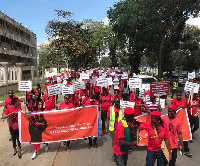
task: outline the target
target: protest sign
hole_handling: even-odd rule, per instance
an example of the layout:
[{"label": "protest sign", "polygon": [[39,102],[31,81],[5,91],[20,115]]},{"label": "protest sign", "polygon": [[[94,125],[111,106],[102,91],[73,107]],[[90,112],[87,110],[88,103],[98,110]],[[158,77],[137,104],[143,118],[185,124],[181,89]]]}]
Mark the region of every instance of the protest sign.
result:
[{"label": "protest sign", "polygon": [[119,89],[119,85],[118,84],[114,84],[114,90]]},{"label": "protest sign", "polygon": [[84,82],[74,82],[74,91],[78,90],[85,89]]},{"label": "protest sign", "polygon": [[199,89],[199,84],[197,83],[192,84],[194,85],[194,93],[197,93],[198,95]]},{"label": "protest sign", "polygon": [[48,95],[51,96],[56,95],[61,93],[61,85],[59,84],[54,84],[56,85],[52,85],[47,87],[48,89]]},{"label": "protest sign", "polygon": [[[32,143],[30,144],[39,143],[44,143],[63,141],[70,140],[83,139],[91,136],[96,137],[99,135],[98,120],[98,110],[96,105],[88,107],[64,110],[60,111],[60,110],[41,112],[34,113],[28,114],[24,114],[23,112],[19,112],[18,117],[20,141],[22,143]],[[35,124],[37,116],[38,118],[38,125]],[[77,118],[71,118],[75,116]]]},{"label": "protest sign", "polygon": [[191,92],[194,86],[193,82],[186,81],[184,89],[184,91],[189,92]]},{"label": "protest sign", "polygon": [[98,78],[97,81],[97,86],[103,87],[107,87],[108,86],[108,82],[106,78]]},{"label": "protest sign", "polygon": [[150,86],[150,95],[152,96],[156,96],[169,95],[170,93],[170,82],[159,82],[157,83],[151,83]]},{"label": "protest sign", "polygon": [[196,78],[195,77],[195,72],[190,72],[192,73],[188,73],[188,80]]},{"label": "protest sign", "polygon": [[135,88],[142,88],[142,79],[133,78],[129,78],[129,88],[132,88],[130,89]]},{"label": "protest sign", "polygon": [[97,78],[98,77],[92,77],[90,81],[90,84],[96,84]]},{"label": "protest sign", "polygon": [[18,86],[18,90],[21,91],[31,91],[32,89],[32,82],[30,81],[19,81]]},{"label": "protest sign", "polygon": [[161,108],[165,108],[165,99],[160,99],[160,104]]},{"label": "protest sign", "polygon": [[108,82],[108,86],[112,85],[113,84],[112,79],[111,77],[107,78],[106,78]]},{"label": "protest sign", "polygon": [[70,94],[74,94],[73,85],[65,85],[67,86],[62,86],[62,95]]},{"label": "protest sign", "polygon": [[89,79],[89,73],[80,73],[80,79]]},{"label": "protest sign", "polygon": [[135,102],[132,102],[120,100],[120,106],[123,108],[129,107],[134,108],[135,104]]},{"label": "protest sign", "polygon": [[121,80],[122,79],[128,79],[128,75],[129,74],[126,73],[122,74]]}]

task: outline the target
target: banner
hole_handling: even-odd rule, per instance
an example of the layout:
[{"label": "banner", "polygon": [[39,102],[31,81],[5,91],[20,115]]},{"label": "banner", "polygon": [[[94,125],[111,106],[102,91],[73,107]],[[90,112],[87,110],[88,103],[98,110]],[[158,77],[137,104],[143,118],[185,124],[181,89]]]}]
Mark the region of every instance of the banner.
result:
[{"label": "banner", "polygon": [[48,88],[48,95],[51,96],[56,95],[61,93],[61,85],[60,84],[56,84],[54,85],[46,87]]},{"label": "banner", "polygon": [[157,83],[151,83],[150,86],[150,95],[152,96],[156,96],[169,95],[170,93],[170,82],[159,82]]},{"label": "banner", "polygon": [[70,140],[83,139],[89,137],[96,137],[99,135],[98,124],[98,111],[97,106],[92,106],[88,107],[80,108],[64,110],[59,110],[42,112],[27,114],[22,113],[24,112],[18,112],[19,118],[19,135],[21,143],[45,143],[63,141]]},{"label": "banner", "polygon": [[62,95],[70,94],[74,94],[73,85],[67,85],[65,86],[66,85],[62,86]]},{"label": "banner", "polygon": [[18,88],[19,91],[31,91],[32,89],[32,82],[30,81],[19,81]]},{"label": "banner", "polygon": [[[181,121],[182,133],[183,140],[186,141],[191,140],[192,138],[190,127],[189,120],[187,114],[187,109],[183,108],[179,110],[178,110],[175,116]],[[143,145],[148,145],[148,132],[146,130],[142,130],[141,132],[140,130],[139,137],[139,141],[138,145],[145,146]],[[143,115],[136,117],[136,120],[141,124],[146,122],[151,121],[151,117],[150,114],[145,114],[147,115]],[[169,116],[167,115],[164,115],[161,117],[165,116]]]}]

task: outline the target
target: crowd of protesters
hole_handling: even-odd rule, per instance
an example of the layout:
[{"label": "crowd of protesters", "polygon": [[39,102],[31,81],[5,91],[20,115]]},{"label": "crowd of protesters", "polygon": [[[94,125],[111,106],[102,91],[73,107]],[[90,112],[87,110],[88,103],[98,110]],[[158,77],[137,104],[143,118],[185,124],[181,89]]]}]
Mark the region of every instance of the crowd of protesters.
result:
[{"label": "crowd of protesters", "polygon": [[[147,89],[144,94],[143,98],[139,98],[140,89],[132,90],[128,88],[128,79],[121,79],[122,75],[122,70],[116,71],[114,76],[111,72],[103,77],[112,77],[113,80],[117,78],[118,80],[118,88],[114,89],[112,85],[105,87],[100,87],[95,83],[90,83],[92,77],[102,77],[102,74],[95,69],[90,75],[90,79],[80,81],[85,82],[85,89],[75,91],[74,94],[68,94],[64,96],[64,101],[58,106],[56,102],[58,97],[48,95],[48,88],[46,87],[59,83],[65,85],[72,85],[73,81],[80,80],[78,72],[72,71],[68,78],[63,78],[60,76],[59,82],[53,77],[47,78],[45,90],[38,83],[35,89],[26,92],[26,105],[29,112],[37,112],[48,111],[56,109],[62,110],[91,105],[98,105],[99,111],[101,111],[101,115],[102,127],[101,136],[109,134],[112,140],[113,154],[113,161],[115,161],[117,166],[123,166],[127,165],[128,153],[131,149],[131,146],[137,146],[139,137],[138,132],[145,129],[148,133],[148,142],[147,151],[146,166],[153,166],[156,159],[159,166],[163,166],[168,164],[171,166],[175,166],[178,150],[188,156],[192,156],[189,150],[188,141],[183,141],[182,136],[182,125],[179,119],[175,117],[176,111],[181,108],[187,108],[191,131],[193,135],[199,127],[198,109],[199,103],[198,93],[193,93],[193,100],[182,98],[182,92],[177,90],[172,92],[176,94],[176,96],[171,102],[168,107],[168,115],[163,118],[161,116],[162,109],[155,96],[150,96],[150,89]],[[14,157],[17,153],[19,158],[21,158],[21,144],[19,140],[19,131],[15,124],[18,120],[17,113],[22,109],[19,98],[15,96],[13,91],[9,90],[9,96],[5,99],[2,119],[8,119],[9,130],[11,137],[8,141],[13,141]],[[151,114],[151,121],[144,123],[141,126],[134,118],[143,114]],[[134,108],[128,107],[123,109],[120,104],[120,100],[126,101],[135,102]],[[161,148],[161,144],[164,139],[169,153],[169,160],[168,162]],[[93,146],[97,149],[97,137],[93,138],[89,137],[89,149]],[[40,144],[35,144],[32,159],[37,157],[37,152],[40,148]],[[62,145],[66,145],[66,149],[67,153],[70,153],[70,140],[65,140]],[[48,143],[45,146],[45,151],[48,151]],[[130,72],[126,71],[128,77],[131,77]],[[178,141],[180,142],[180,146],[178,145]],[[194,141],[190,140],[191,144]],[[113,88],[114,93],[111,92]],[[146,100],[148,98],[151,100]]]}]

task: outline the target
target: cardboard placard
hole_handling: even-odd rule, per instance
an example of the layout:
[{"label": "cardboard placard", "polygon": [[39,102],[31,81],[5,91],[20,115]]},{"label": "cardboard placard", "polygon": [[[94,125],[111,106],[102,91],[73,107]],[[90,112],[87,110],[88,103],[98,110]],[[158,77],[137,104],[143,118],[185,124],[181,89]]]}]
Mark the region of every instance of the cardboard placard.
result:
[{"label": "cardboard placard", "polygon": [[106,78],[108,82],[108,86],[113,85],[112,78],[110,77],[108,78]]},{"label": "cardboard placard", "polygon": [[98,78],[97,81],[97,86],[103,87],[107,87],[108,86],[108,82],[106,78]]},{"label": "cardboard placard", "polygon": [[48,95],[51,96],[59,94],[61,94],[61,88],[60,84],[56,84],[54,85],[46,87],[48,88]]},{"label": "cardboard placard", "polygon": [[199,89],[199,84],[195,83],[194,84],[194,93],[197,93],[198,95]]},{"label": "cardboard placard", "polygon": [[165,108],[165,99],[160,99],[160,104],[161,108]]},{"label": "cardboard placard", "polygon": [[156,96],[169,95],[170,93],[170,82],[159,82],[157,83],[151,83],[150,86],[150,95],[152,96]]},{"label": "cardboard placard", "polygon": [[186,81],[184,89],[184,91],[189,92],[191,92],[194,86],[193,82]]},{"label": "cardboard placard", "polygon": [[132,88],[130,89],[135,88],[142,88],[142,79],[133,78],[129,78],[129,88]]},{"label": "cardboard placard", "polygon": [[73,85],[65,85],[67,86],[62,86],[62,95],[70,94],[74,94],[74,92]]},{"label": "cardboard placard", "polygon": [[120,100],[120,106],[123,108],[129,107],[134,108],[135,104],[135,102],[126,101]]},{"label": "cardboard placard", "polygon": [[188,80],[196,78],[195,77],[195,72],[190,72],[192,73],[188,73]]},{"label": "cardboard placard", "polygon": [[90,84],[96,84],[97,78],[98,77],[92,77],[91,81],[90,79]]},{"label": "cardboard placard", "polygon": [[32,89],[32,81],[19,81],[18,86],[18,90],[21,91],[31,91]]},{"label": "cardboard placard", "polygon": [[80,79],[89,79],[89,73],[80,73]]},{"label": "cardboard placard", "polygon": [[74,91],[78,90],[85,89],[85,87],[84,82],[74,82]]}]

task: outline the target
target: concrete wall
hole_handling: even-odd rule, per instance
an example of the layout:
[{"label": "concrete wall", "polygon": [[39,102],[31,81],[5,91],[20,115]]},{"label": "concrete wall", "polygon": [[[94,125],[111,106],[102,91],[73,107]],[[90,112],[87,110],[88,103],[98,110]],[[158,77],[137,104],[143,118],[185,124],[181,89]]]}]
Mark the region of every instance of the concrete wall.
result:
[{"label": "concrete wall", "polygon": [[0,86],[0,95],[3,95],[8,94],[8,90],[12,90],[15,91],[13,92],[18,91],[18,83],[9,83],[8,86],[6,85],[5,84]]}]

